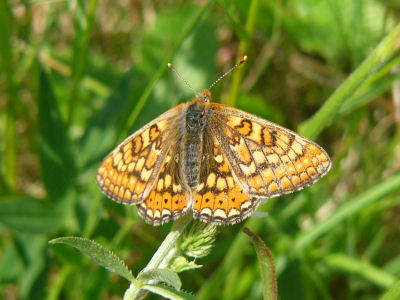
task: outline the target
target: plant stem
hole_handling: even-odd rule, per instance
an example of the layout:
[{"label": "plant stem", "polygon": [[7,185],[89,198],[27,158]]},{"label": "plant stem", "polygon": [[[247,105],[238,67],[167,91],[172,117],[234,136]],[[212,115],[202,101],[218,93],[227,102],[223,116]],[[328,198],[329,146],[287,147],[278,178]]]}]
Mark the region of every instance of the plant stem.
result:
[{"label": "plant stem", "polygon": [[[246,31],[248,39],[242,39],[239,44],[239,61],[242,55],[245,55],[248,50],[250,46],[251,40],[254,32],[255,24],[257,17],[259,4],[259,0],[252,0],[250,6],[246,24]],[[230,106],[236,107],[237,97],[242,79],[243,75],[243,68],[239,68],[233,73],[232,85],[227,103]]]},{"label": "plant stem", "polygon": [[[143,272],[147,270],[156,269],[160,266],[164,259],[171,257],[168,255],[175,245],[176,242],[192,219],[192,213],[189,211],[183,216],[174,222],[170,232],[166,237],[145,268],[140,272]],[[131,283],[130,287],[126,291],[124,295],[123,300],[134,300],[143,298],[147,292],[141,291],[141,289],[145,283],[139,280]]]},{"label": "plant stem", "polygon": [[190,222],[192,220],[192,216],[191,212],[187,212],[186,214],[174,222],[170,232],[166,237],[160,246],[147,265],[143,270],[144,271],[158,268],[158,267],[163,260],[167,256],[170,251],[175,245],[175,243],[178,239],[186,227]]},{"label": "plant stem", "polygon": [[[224,281],[226,276],[231,270],[232,266],[236,264],[243,259],[244,252],[247,250],[246,245],[249,243],[247,235],[239,234],[230,246],[228,251],[225,255],[221,263],[218,268],[213,274],[209,274],[207,281],[203,284],[197,294],[197,298],[201,300],[204,299],[209,299],[214,294],[216,289],[220,288]],[[259,219],[250,218],[245,222],[245,226],[249,228],[256,233],[262,228],[263,224]]]},{"label": "plant stem", "polygon": [[67,265],[66,265],[60,271],[56,280],[49,288],[49,292],[46,298],[46,300],[52,300],[59,299],[62,288],[64,285],[68,277],[71,273],[73,270],[71,266]]},{"label": "plant stem", "polygon": [[[73,120],[74,115],[76,106],[78,102],[79,92],[79,88],[83,75],[86,62],[90,36],[91,30],[94,22],[94,18],[95,10],[97,6],[97,0],[91,0],[88,11],[86,15],[86,19],[84,21],[80,20],[82,11],[79,10],[83,7],[77,7],[76,18],[76,22],[79,22],[85,24],[84,32],[80,33],[78,32],[77,40],[75,46],[76,48],[74,52],[75,57],[74,58],[73,73],[72,75],[73,79],[71,91],[69,98],[69,104],[67,120],[67,126],[70,126]],[[76,32],[78,27],[82,25],[77,25],[75,28]]]},{"label": "plant stem", "polygon": [[400,47],[400,23],[388,35],[373,51],[364,61],[332,95],[328,99],[317,113],[309,120],[305,122],[300,126],[299,131],[302,135],[312,139],[316,137],[332,120],[336,113],[347,99],[356,92],[359,87],[367,80],[369,76],[378,70],[385,63],[395,55],[398,54]]},{"label": "plant stem", "polygon": [[179,37],[178,41],[171,54],[166,57],[161,64],[159,68],[145,89],[132,112],[129,116],[126,122],[125,130],[121,133],[120,140],[127,135],[127,130],[130,130],[135,122],[140,113],[147,102],[153,90],[155,84],[161,77],[167,68],[167,64],[171,61],[176,51],[180,48],[184,41],[189,35],[197,24],[201,21],[201,18],[215,0],[209,0],[198,12],[182,32],[181,36]]},{"label": "plant stem", "polygon": [[11,29],[14,21],[13,16],[9,9],[7,1],[0,1],[0,75],[4,72],[5,97],[6,101],[6,109],[2,116],[5,121],[4,128],[4,135],[2,138],[5,142],[4,156],[1,160],[1,164],[6,167],[0,169],[2,176],[7,182],[3,185],[8,185],[12,190],[16,188],[17,178],[17,148],[16,129],[15,125],[16,121],[16,113],[15,109],[18,99],[14,76],[14,70],[12,53],[11,34]]}]

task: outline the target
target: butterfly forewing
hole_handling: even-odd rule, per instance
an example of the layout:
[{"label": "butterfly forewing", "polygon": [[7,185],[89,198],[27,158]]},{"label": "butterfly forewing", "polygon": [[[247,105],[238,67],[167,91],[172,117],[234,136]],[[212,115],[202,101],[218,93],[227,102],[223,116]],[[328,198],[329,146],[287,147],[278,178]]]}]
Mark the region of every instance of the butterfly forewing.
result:
[{"label": "butterfly forewing", "polygon": [[223,150],[229,161],[230,165],[242,186],[251,195],[267,198],[296,191],[314,182],[323,176],[330,168],[330,159],[324,150],[313,142],[289,130],[245,112],[224,105],[212,103],[210,107],[213,111],[210,121],[210,128],[219,141]]},{"label": "butterfly forewing", "polygon": [[179,139],[179,122],[184,104],[182,104],[163,114],[127,138],[106,157],[98,169],[96,178],[99,186],[106,195],[116,201],[126,203],[134,204],[139,203],[147,197],[157,178],[166,156],[175,139]]}]

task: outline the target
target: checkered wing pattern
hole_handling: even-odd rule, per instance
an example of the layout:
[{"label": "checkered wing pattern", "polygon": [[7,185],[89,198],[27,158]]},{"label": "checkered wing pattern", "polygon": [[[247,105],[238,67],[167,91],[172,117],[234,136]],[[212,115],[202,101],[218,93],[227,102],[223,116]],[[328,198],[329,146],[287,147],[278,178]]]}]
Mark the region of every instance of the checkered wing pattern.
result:
[{"label": "checkered wing pattern", "polygon": [[219,142],[215,136],[211,136],[209,132],[205,132],[203,140],[203,156],[200,173],[200,178],[194,199],[193,208],[194,217],[206,223],[223,224],[233,224],[242,220],[251,214],[257,207],[259,203],[259,198],[250,195],[246,193],[233,172],[228,161],[227,157],[223,151]]},{"label": "checkered wing pattern", "polygon": [[321,147],[313,142],[283,127],[250,114],[221,104],[212,103],[208,105],[213,111],[209,124],[211,131],[217,138],[233,172],[242,186],[243,190],[251,196],[269,198],[302,189],[316,181],[329,171],[331,164],[329,157]]},{"label": "checkered wing pattern", "polygon": [[178,124],[181,117],[184,104],[181,104],[163,114],[133,134],[125,140],[118,146],[104,159],[97,172],[97,182],[103,192],[109,197],[118,202],[133,204],[138,204],[148,197],[158,177],[163,166],[165,166],[165,159],[169,157],[170,149],[174,141],[179,139],[179,128]]},{"label": "checkered wing pattern", "polygon": [[148,223],[156,226],[177,218],[184,214],[187,210],[187,205],[190,195],[183,184],[180,166],[181,162],[181,153],[179,143],[172,146],[165,158],[158,177],[148,197],[138,205],[138,209],[139,213],[146,221]]},{"label": "checkered wing pattern", "polygon": [[216,103],[208,103],[211,94],[206,90],[187,104],[181,104],[168,111],[133,134],[124,141],[104,159],[97,172],[97,182],[104,193],[115,201],[138,205],[139,214],[150,224],[159,225],[177,218],[192,207],[194,217],[204,222],[218,224],[234,224],[248,217],[258,206],[262,198],[270,198],[302,189],[316,181],[329,171],[331,162],[326,152],[317,144],[289,130],[278,125],[237,109]]}]

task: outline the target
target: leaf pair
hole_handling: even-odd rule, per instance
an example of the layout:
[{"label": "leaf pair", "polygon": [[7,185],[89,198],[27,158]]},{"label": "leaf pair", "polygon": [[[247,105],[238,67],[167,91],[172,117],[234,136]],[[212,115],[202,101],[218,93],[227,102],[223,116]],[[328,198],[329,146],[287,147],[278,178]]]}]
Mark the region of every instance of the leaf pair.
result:
[{"label": "leaf pair", "polygon": [[[135,299],[140,290],[146,290],[170,299],[177,299],[190,300],[195,298],[187,293],[180,291],[181,283],[179,276],[174,272],[167,269],[154,269],[143,271],[135,278],[132,273],[132,272],[120,258],[115,254],[94,241],[85,238],[77,237],[63,237],[54,239],[49,242],[51,244],[65,244],[73,247],[77,249],[105,268],[125,278],[131,282],[131,286],[125,294],[124,299]],[[158,284],[159,281],[168,285]]]}]

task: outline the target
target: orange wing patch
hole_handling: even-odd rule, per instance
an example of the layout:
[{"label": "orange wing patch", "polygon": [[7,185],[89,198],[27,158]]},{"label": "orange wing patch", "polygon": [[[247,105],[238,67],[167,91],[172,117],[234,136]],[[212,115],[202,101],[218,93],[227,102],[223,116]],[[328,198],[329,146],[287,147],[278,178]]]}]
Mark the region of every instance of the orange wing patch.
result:
[{"label": "orange wing patch", "polygon": [[149,192],[160,169],[165,156],[171,144],[168,140],[169,135],[168,130],[169,127],[168,118],[149,125],[145,129],[135,133],[124,141],[111,153],[106,157],[98,169],[96,178],[99,186],[106,195],[114,200],[119,202],[136,204],[143,200]]},{"label": "orange wing patch", "polygon": [[159,175],[148,197],[143,202],[138,205],[139,214],[144,218],[146,222],[156,226],[160,225],[171,220],[179,217],[187,211],[187,202],[189,195],[182,184],[181,176],[179,167],[180,157],[179,158],[180,151],[175,150],[176,146],[170,149],[170,150],[165,159]]},{"label": "orange wing patch", "polygon": [[311,184],[323,176],[330,168],[330,159],[324,150],[316,144],[286,129],[236,109],[220,105],[210,104],[211,107],[216,107],[213,117],[215,121],[209,124],[219,124],[211,129],[221,143],[222,150],[227,157],[233,171],[244,190],[255,197],[264,197],[268,198],[292,192],[300,189]]},{"label": "orange wing patch", "polygon": [[255,197],[250,196],[244,191],[232,172],[227,160],[226,156],[222,153],[220,145],[217,139],[205,135],[203,151],[204,157],[200,173],[200,180],[195,192],[193,207],[193,213],[195,218],[207,223],[222,224],[234,224],[244,219],[256,209],[260,201]]}]

